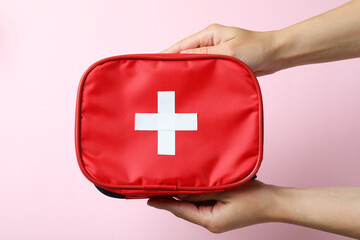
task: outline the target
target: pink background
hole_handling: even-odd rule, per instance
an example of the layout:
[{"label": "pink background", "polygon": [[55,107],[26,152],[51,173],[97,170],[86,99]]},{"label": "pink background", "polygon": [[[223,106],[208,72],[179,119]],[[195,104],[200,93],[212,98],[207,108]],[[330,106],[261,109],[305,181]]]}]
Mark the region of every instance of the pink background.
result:
[{"label": "pink background", "polygon": [[[122,201],[102,196],[82,175],[76,163],[73,135],[76,92],[79,79],[88,66],[99,59],[116,54],[157,52],[214,22],[256,30],[272,30],[287,26],[340,5],[347,1],[339,0],[303,0],[293,1],[283,0],[227,1],[193,0],[171,1],[81,1],[9,0],[0,2],[0,188],[0,239],[210,239],[347,239],[339,236],[288,224],[272,223],[253,226],[218,235],[213,234],[202,228],[177,218],[167,212],[148,207],[145,200]],[[273,75],[259,78],[264,100],[265,122],[265,144],[263,165],[258,175],[261,181],[278,185],[304,187],[359,186],[360,128],[359,102],[360,98],[360,59],[330,63],[299,67],[282,71]]]}]

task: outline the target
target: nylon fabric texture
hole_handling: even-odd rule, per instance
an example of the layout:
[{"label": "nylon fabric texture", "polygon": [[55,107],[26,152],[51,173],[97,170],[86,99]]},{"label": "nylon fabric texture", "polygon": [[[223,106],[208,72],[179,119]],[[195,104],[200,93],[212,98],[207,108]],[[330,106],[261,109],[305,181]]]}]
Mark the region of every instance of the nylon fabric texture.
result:
[{"label": "nylon fabric texture", "polygon": [[[243,63],[237,59],[221,55],[189,54],[135,54],[110,57],[94,63],[83,75],[79,85],[76,110],[75,141],[78,163],[84,175],[94,184],[109,191],[124,195],[128,198],[145,198],[160,195],[167,195],[203,193],[221,191],[240,185],[250,180],[257,172],[262,161],[263,143],[263,114],[261,92],[258,82],[252,71]],[[153,130],[135,130],[135,114],[150,115],[154,117]],[[166,93],[174,104],[173,112],[160,115],[158,111],[159,105],[158,97]],[[170,153],[159,154],[160,144],[172,147]],[[171,128],[174,124],[173,119],[184,121],[180,130]],[[186,127],[187,114],[191,114],[191,129]],[[169,126],[163,127],[165,120],[169,122]],[[161,125],[155,123],[159,117]]]}]

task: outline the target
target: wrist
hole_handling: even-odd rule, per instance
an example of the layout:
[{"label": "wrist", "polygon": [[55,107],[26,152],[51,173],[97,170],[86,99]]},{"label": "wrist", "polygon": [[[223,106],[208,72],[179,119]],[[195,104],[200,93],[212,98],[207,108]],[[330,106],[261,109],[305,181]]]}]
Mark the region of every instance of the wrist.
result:
[{"label": "wrist", "polygon": [[262,64],[260,64],[258,70],[257,68],[258,75],[264,75],[274,73],[281,70],[289,67],[288,56],[289,49],[291,49],[291,42],[289,34],[283,30],[276,30],[274,31],[262,32],[260,36],[261,36],[261,49],[263,49],[263,53]]},{"label": "wrist", "polygon": [[267,210],[265,215],[267,219],[268,222],[282,222],[291,223],[291,213],[292,209],[296,204],[295,199],[296,201],[296,196],[295,198],[296,192],[300,189],[285,187],[271,186],[271,204]]},{"label": "wrist", "polygon": [[292,33],[287,28],[269,32],[271,37],[270,44],[269,56],[270,56],[269,60],[270,68],[272,72],[276,72],[296,65],[293,63],[294,57],[291,55],[294,54],[294,43]]},{"label": "wrist", "polygon": [[264,195],[259,198],[261,198],[260,203],[257,205],[260,206],[259,211],[258,223],[267,222],[283,222],[285,218],[283,210],[283,205],[287,198],[286,195],[288,194],[289,188],[281,187],[273,185],[269,185],[265,184],[262,186],[266,187],[263,190]]}]

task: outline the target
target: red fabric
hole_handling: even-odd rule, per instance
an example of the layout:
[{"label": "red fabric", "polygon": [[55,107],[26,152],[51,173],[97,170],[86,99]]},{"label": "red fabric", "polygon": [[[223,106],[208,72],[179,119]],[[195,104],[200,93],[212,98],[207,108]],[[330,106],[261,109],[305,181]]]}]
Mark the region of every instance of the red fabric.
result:
[{"label": "red fabric", "polygon": [[[104,59],[92,65],[83,75],[78,92],[76,116],[76,147],[78,162],[83,173],[93,183],[108,190],[125,195],[129,198],[142,198],[162,194],[194,193],[218,191],[237,186],[249,180],[256,174],[262,160],[263,136],[263,120],[261,95],[258,83],[253,73],[245,64],[234,58],[218,55],[174,54],[142,54],[140,55],[124,55]],[[134,131],[135,113],[157,113],[157,91],[175,91],[175,113],[198,113],[198,131],[176,131],[176,155],[157,155],[157,131]]]}]

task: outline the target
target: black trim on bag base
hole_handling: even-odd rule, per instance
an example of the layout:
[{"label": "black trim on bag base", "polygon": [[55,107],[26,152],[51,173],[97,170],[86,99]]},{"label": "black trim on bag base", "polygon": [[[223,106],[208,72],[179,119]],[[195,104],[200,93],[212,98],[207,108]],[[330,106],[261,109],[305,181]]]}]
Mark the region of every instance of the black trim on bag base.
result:
[{"label": "black trim on bag base", "polygon": [[96,185],[95,186],[99,191],[105,195],[110,197],[115,198],[125,199],[125,196],[120,194],[115,193],[102,188]]},{"label": "black trim on bag base", "polygon": [[[124,199],[127,198],[123,195],[112,192],[102,188],[96,185],[94,185],[101,193],[107,196],[114,198]],[[255,180],[257,178],[256,174],[251,180]]]}]

